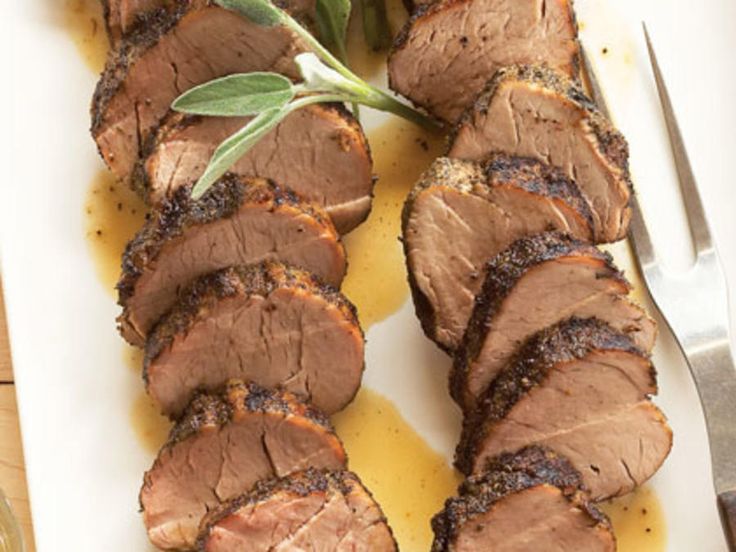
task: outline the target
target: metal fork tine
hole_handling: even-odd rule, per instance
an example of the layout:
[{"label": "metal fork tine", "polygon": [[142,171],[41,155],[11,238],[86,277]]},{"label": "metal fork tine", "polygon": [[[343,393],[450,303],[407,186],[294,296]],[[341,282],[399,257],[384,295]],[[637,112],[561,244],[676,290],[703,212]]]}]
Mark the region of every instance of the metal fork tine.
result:
[{"label": "metal fork tine", "polygon": [[[656,262],[656,253],[648,229],[644,220],[636,193],[631,198],[632,216],[629,233],[637,253],[636,258],[642,270],[651,264]],[[610,119],[610,112],[598,79],[584,45],[581,45],[583,67],[593,101],[603,115]]]},{"label": "metal fork tine", "polygon": [[713,242],[697,185],[669,95],[646,24],[642,22],[650,59],[670,140],[673,155],[678,175],[679,182],[688,219],[691,233],[696,252],[699,254],[712,248]]}]

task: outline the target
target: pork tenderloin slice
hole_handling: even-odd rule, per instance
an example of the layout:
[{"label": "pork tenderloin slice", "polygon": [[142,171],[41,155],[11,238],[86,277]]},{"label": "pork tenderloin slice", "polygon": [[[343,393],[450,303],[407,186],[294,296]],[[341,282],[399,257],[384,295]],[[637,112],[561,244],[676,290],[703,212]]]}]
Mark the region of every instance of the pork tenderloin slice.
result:
[{"label": "pork tenderloin slice", "polygon": [[151,468],[145,475],[140,497],[143,518],[151,543],[164,550],[192,549],[195,544],[200,523],[207,513],[224,502],[250,491],[258,481],[287,475],[310,467],[332,469],[342,469],[346,462],[346,455],[342,445],[325,416],[287,392],[269,391],[254,384],[231,380],[220,394],[203,394],[195,398],[182,419],[175,427]]},{"label": "pork tenderloin slice", "polygon": [[285,552],[291,550],[319,550],[339,552],[393,552],[398,549],[390,528],[379,506],[355,474],[349,472],[311,469],[278,479],[260,482],[252,492],[232,500],[217,508],[204,520],[198,541],[198,551],[203,552],[239,552],[243,550],[254,552]]},{"label": "pork tenderloin slice", "polygon": [[[361,126],[349,112],[339,104],[320,104],[307,107],[292,113],[233,166],[230,172],[247,177],[260,177],[272,179],[325,209],[340,233],[347,233],[365,220],[371,208],[373,184],[372,163],[369,147]],[[148,203],[155,204],[170,196],[179,188],[197,180],[202,175],[218,145],[245,125],[250,118],[226,118],[189,116],[172,112],[150,136],[134,173],[133,184]]]},{"label": "pork tenderloin slice", "polygon": [[467,479],[461,486],[459,496],[448,500],[443,511],[432,519],[435,538],[431,552],[526,552],[537,550],[548,552],[615,552],[616,545],[611,526],[606,516],[590,503],[579,474],[568,461],[550,450],[531,445],[514,454],[503,454],[489,462],[485,472]]},{"label": "pork tenderloin slice", "polygon": [[340,292],[324,284],[307,272],[271,262],[256,265],[228,268],[200,278],[184,293],[171,311],[161,319],[147,340],[144,367],[144,376],[148,392],[166,415],[177,419],[197,389],[215,390],[231,378],[240,378],[270,388],[283,388],[308,401],[328,415],[344,408],[354,397],[360,386],[364,365],[364,340],[354,307]]},{"label": "pork tenderloin slice", "polygon": [[268,181],[257,179],[243,179],[227,174],[199,201],[192,200],[188,188],[181,188],[173,198],[162,203],[143,228],[127,246],[123,258],[123,272],[117,287],[123,312],[118,320],[122,334],[131,344],[142,346],[155,323],[175,304],[178,295],[198,277],[229,266],[273,260],[308,270],[328,284],[338,288],[346,271],[345,252],[336,230],[325,213],[319,207],[302,201],[293,194]]},{"label": "pork tenderloin slice", "polygon": [[[124,35],[131,32],[138,26],[145,26],[156,10],[174,10],[182,5],[195,6],[202,6],[207,4],[208,0],[102,0],[106,24],[111,41],[115,43]],[[315,0],[276,0],[274,3],[287,10],[297,18],[308,21],[313,19],[315,11]]]},{"label": "pork tenderloin slice", "polygon": [[118,178],[127,180],[150,133],[167,113],[173,100],[190,88],[216,78],[231,74],[258,71],[275,71],[296,79],[298,75],[293,57],[306,49],[294,33],[282,26],[270,27],[257,25],[241,15],[216,5],[213,0],[201,2],[177,2],[173,10],[156,10],[144,26],[138,26],[122,39],[110,56],[105,70],[97,86],[92,104],[92,134],[107,165]]},{"label": "pork tenderloin slice", "polygon": [[649,359],[629,338],[599,320],[574,318],[542,331],[529,341],[510,364],[493,382],[475,412],[466,418],[456,457],[458,467],[465,473],[481,473],[488,460],[504,452],[513,452],[532,444],[544,445],[567,457],[580,473],[587,488],[596,501],[626,494],[649,479],[661,466],[672,448],[672,433],[663,414],[649,401],[649,397],[657,392],[656,373]]},{"label": "pork tenderloin slice", "polygon": [[454,123],[482,90],[491,76],[500,68],[515,64],[543,63],[559,69],[575,79],[579,71],[579,46],[575,19],[570,0],[557,0],[541,3],[536,0],[439,0],[422,6],[416,10],[396,39],[388,60],[389,81],[391,88],[445,122]]},{"label": "pork tenderloin slice", "polygon": [[454,351],[460,344],[472,311],[474,299],[481,289],[484,278],[485,264],[517,239],[551,230],[559,230],[584,240],[592,239],[591,213],[576,186],[557,170],[532,159],[507,157],[500,155],[478,163],[442,158],[435,161],[414,188],[405,205],[403,215],[403,241],[409,276],[417,314],[427,335],[446,351]]},{"label": "pork tenderloin slice", "polygon": [[645,353],[652,350],[656,336],[656,324],[643,309],[626,298],[631,286],[614,265],[611,257],[593,246],[556,233],[546,233],[516,241],[489,263],[485,282],[476,302],[462,345],[456,352],[450,382],[451,394],[466,412],[472,412],[479,397],[527,339],[547,327],[574,316],[582,318],[596,317],[629,336]]},{"label": "pork tenderloin slice", "polygon": [[448,156],[476,161],[495,151],[539,159],[562,169],[566,175],[577,183],[593,212],[596,242],[621,240],[626,234],[631,214],[630,201],[632,190],[628,164],[628,146],[625,139],[597,109],[580,88],[562,73],[540,66],[515,66],[502,69],[491,80],[484,92],[466,112],[454,130]]}]

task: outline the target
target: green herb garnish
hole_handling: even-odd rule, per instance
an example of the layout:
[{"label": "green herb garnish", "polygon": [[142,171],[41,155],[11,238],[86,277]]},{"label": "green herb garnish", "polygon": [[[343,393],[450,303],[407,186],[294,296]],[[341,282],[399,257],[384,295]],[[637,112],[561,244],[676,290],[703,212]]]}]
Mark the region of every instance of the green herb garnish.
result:
[{"label": "green herb garnish", "polygon": [[385,0],[361,0],[361,5],[363,21],[363,26],[366,42],[374,51],[379,51],[387,49],[391,44],[392,39],[386,9]]},{"label": "green herb garnish", "polygon": [[[273,5],[270,0],[215,0],[220,6],[233,10],[261,25],[268,26],[284,25],[299,36],[313,51],[297,55],[295,60],[304,82],[296,84],[276,73],[256,73],[233,75],[211,81],[187,91],[174,101],[172,108],[185,113],[214,116],[241,116],[256,115],[244,127],[224,141],[215,151],[205,171],[192,190],[192,198],[198,199],[241,157],[289,114],[310,104],[330,102],[343,102],[363,105],[395,114],[426,128],[437,128],[434,121],[356,76],[333,54],[286,12]],[[346,28],[347,17],[343,7],[331,15],[329,26],[335,29],[337,36]]]}]

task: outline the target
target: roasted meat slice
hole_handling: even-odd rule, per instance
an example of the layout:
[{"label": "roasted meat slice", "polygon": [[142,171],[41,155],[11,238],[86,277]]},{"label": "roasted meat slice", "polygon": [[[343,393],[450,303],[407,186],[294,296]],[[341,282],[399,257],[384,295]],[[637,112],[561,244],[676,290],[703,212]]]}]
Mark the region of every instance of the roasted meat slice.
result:
[{"label": "roasted meat slice", "polygon": [[167,113],[173,100],[186,90],[217,77],[231,74],[258,71],[273,71],[296,77],[297,71],[293,58],[305,48],[292,32],[284,27],[261,26],[234,12],[218,6],[212,0],[203,2],[177,2],[173,10],[159,10],[123,38],[109,57],[107,66],[97,86],[92,105],[92,134],[105,161],[118,178],[128,179],[150,133]]},{"label": "roasted meat slice", "polygon": [[637,348],[632,340],[599,320],[572,318],[537,334],[527,342],[516,357],[496,378],[480,402],[479,408],[465,419],[463,433],[456,457],[458,467],[465,473],[483,473],[489,459],[505,452],[513,452],[531,444],[542,444],[568,458],[582,475],[584,483],[595,501],[626,494],[650,478],[661,466],[672,448],[672,434],[664,416],[648,398],[657,392],[656,373],[647,355]]},{"label": "roasted meat slice", "polygon": [[483,283],[486,263],[517,239],[551,230],[559,230],[584,240],[592,239],[592,219],[587,203],[583,200],[576,186],[559,171],[532,159],[497,156],[480,163],[440,158],[424,174],[409,196],[403,212],[403,241],[416,310],[426,334],[445,350],[452,351],[460,344],[473,308],[473,302]]},{"label": "roasted meat slice", "polygon": [[[191,6],[206,5],[209,0],[101,0],[104,9],[105,19],[110,37],[114,43],[124,35],[130,32],[138,25],[146,25],[149,18],[153,17],[156,10],[168,10],[172,11],[185,5]],[[315,11],[315,0],[275,0],[276,4],[290,12],[294,16],[304,20],[311,21]]]},{"label": "roasted meat slice", "polygon": [[[369,147],[360,125],[346,109],[337,104],[318,104],[299,110],[290,115],[231,168],[232,172],[243,176],[270,178],[291,189],[307,200],[320,204],[331,217],[339,232],[346,233],[366,219],[371,206],[373,184],[372,163]],[[217,146],[247,123],[248,119],[187,116],[171,112],[156,131],[152,133],[143,149],[142,157],[134,172],[133,184],[149,203],[155,204],[172,195],[179,187],[190,184],[201,176]]]},{"label": "roasted meat slice", "polygon": [[180,422],[174,427],[168,441],[159,453],[152,467],[145,475],[140,497],[143,518],[151,543],[164,550],[191,549],[195,544],[200,523],[205,515],[223,502],[250,491],[259,480],[280,477],[308,468],[342,469],[346,461],[345,450],[326,417],[288,393],[269,391],[255,385],[232,380],[220,395],[200,395],[193,402]]},{"label": "roasted meat slice", "polygon": [[536,158],[563,169],[569,178],[576,182],[592,209],[597,241],[617,241],[626,235],[631,214],[629,204],[632,191],[628,165],[628,146],[625,139],[597,109],[580,88],[562,73],[540,66],[515,66],[499,70],[474,105],[469,108],[456,127],[449,150],[449,156],[470,160],[482,159],[492,151]]},{"label": "roasted meat slice", "polygon": [[443,511],[432,519],[435,538],[431,552],[528,552],[533,551],[556,552],[615,552],[616,544],[610,523],[604,514],[591,504],[583,487],[580,475],[569,462],[552,451],[532,445],[514,454],[504,454],[487,463],[486,471],[465,481],[460,488],[459,496],[448,500]]},{"label": "roasted meat slice", "polygon": [[570,0],[541,1],[537,0],[437,0],[418,8],[397,38],[390,55],[388,64],[390,87],[448,123],[454,123],[475,98],[498,69],[505,66],[528,63],[544,63],[561,70],[575,79],[579,69],[579,47],[575,19]]},{"label": "roasted meat slice", "polygon": [[339,287],[346,268],[345,252],[338,235],[326,214],[316,206],[302,201],[292,194],[267,181],[256,179],[242,179],[228,174],[199,201],[191,200],[188,188],[180,188],[173,198],[164,202],[127,247],[123,259],[123,273],[118,284],[119,302],[124,309],[119,321],[122,335],[132,344],[142,346],[151,328],[174,304],[178,294],[198,277],[229,266],[275,260],[308,270],[331,286]]},{"label": "roasted meat slice", "polygon": [[302,270],[289,268],[279,263],[269,262],[251,266],[228,268],[203,277],[184,293],[170,312],[161,319],[147,340],[144,373],[148,391],[166,415],[177,418],[198,389],[212,390],[221,387],[228,379],[238,378],[271,388],[283,388],[307,400],[327,415],[339,411],[351,401],[360,386],[364,364],[364,340],[354,307],[343,295]]},{"label": "roasted meat slice", "polygon": [[198,541],[197,549],[201,552],[284,552],[294,550],[336,552],[394,552],[398,549],[390,528],[379,506],[355,474],[350,472],[309,469],[280,479],[274,479],[259,483],[252,492],[241,496],[218,507],[205,518]]},{"label": "roasted meat slice", "polygon": [[451,377],[451,393],[466,412],[472,412],[478,398],[527,339],[548,326],[574,316],[582,318],[597,317],[630,336],[639,348],[646,352],[651,351],[656,337],[656,324],[642,309],[626,298],[631,286],[615,267],[610,256],[590,245],[556,233],[546,233],[516,241],[489,263],[485,282],[476,302],[462,345],[457,351]]}]

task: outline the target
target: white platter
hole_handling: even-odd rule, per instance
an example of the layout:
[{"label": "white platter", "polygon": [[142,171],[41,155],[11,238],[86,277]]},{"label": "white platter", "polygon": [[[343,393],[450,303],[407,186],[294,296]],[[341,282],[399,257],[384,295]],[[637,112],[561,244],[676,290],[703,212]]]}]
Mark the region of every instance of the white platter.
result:
[{"label": "white platter", "polygon": [[[2,24],[2,55],[7,57],[2,88],[6,124],[0,138],[6,159],[0,204],[0,244],[3,277],[37,546],[39,552],[149,550],[135,502],[142,475],[152,459],[139,445],[129,422],[130,403],[140,392],[140,379],[122,364],[120,340],[112,324],[118,308],[99,283],[86,242],[82,208],[90,180],[100,165],[88,132],[87,108],[96,77],[84,66],[58,18],[62,0],[6,1]],[[732,59],[736,46],[736,4],[731,0],[711,0],[695,5],[685,0],[578,0],[584,40],[592,52],[617,121],[631,143],[633,173],[657,244],[676,266],[683,266],[689,254],[687,233],[639,27],[642,18],[649,22],[670,87],[730,280],[736,286],[736,194],[731,163],[736,152],[736,76]],[[725,552],[712,491],[704,426],[697,397],[686,367],[663,323],[655,360],[662,378],[659,402],[671,420],[677,442],[670,458],[653,483],[666,511],[670,552]],[[370,329],[365,384],[395,401],[405,417],[435,449],[450,457],[458,432],[458,417],[444,390],[448,362],[422,335],[408,303],[396,315]],[[628,267],[625,248],[616,248],[618,261]]]}]

